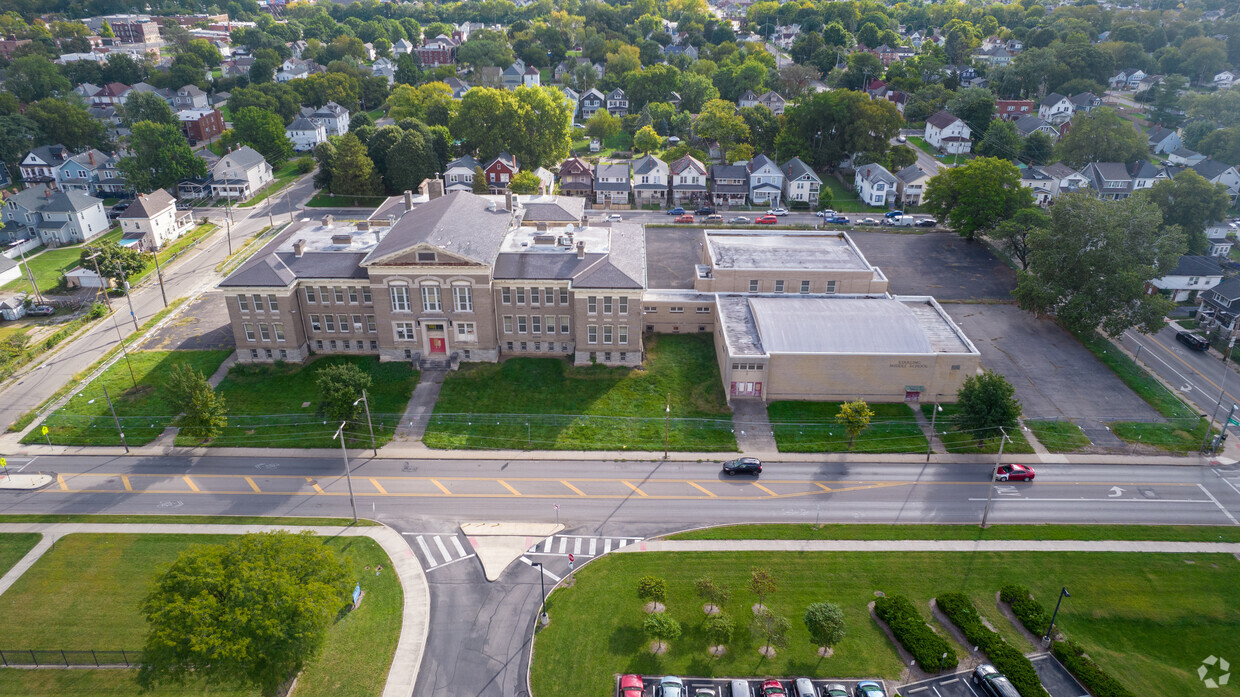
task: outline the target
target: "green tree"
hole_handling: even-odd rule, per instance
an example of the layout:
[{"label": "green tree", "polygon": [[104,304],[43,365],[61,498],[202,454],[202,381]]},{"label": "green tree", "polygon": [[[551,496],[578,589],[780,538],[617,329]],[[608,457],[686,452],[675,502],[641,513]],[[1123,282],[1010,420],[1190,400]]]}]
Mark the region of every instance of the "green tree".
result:
[{"label": "green tree", "polygon": [[663,603],[666,595],[666,585],[663,579],[649,575],[639,578],[637,586],[637,594],[640,599],[650,602]]},{"label": "green tree", "polygon": [[635,135],[633,144],[636,151],[646,153],[661,149],[663,140],[651,125],[643,126]]},{"label": "green tree", "polygon": [[532,169],[557,163],[567,157],[571,143],[572,106],[561,92],[547,87],[521,87],[515,90],[517,110],[513,120],[516,126],[510,151],[524,167]]},{"label": "green tree", "polygon": [[1135,326],[1149,334],[1163,327],[1163,318],[1174,304],[1163,295],[1146,293],[1146,283],[1170,270],[1187,248],[1185,235],[1174,226],[1164,228],[1160,209],[1145,197],[1131,197],[1117,202],[1097,200],[1090,192],[1062,194],[1051,211],[1051,227],[1030,233],[1029,269],[1020,273],[1013,295],[1021,308],[1032,313],[1053,315],[1070,331],[1089,332],[1100,326],[1114,337]]},{"label": "green tree", "polygon": [[150,192],[156,189],[174,187],[180,180],[205,176],[207,170],[204,160],[193,152],[178,127],[142,121],[132,125],[129,141],[130,155],[120,159],[116,167],[125,177],[130,187],[137,192]]},{"label": "green tree", "polygon": [[1013,122],[997,119],[993,119],[990,123],[977,148],[977,153],[982,156],[999,158],[1014,161],[1018,159],[1022,146],[1022,139]]},{"label": "green tree", "polygon": [[727,644],[733,637],[735,630],[735,622],[727,615],[723,613],[718,613],[707,618],[704,624],[704,630],[710,646],[721,646]]},{"label": "green tree", "polygon": [[601,142],[617,134],[620,130],[621,125],[620,119],[612,115],[605,110],[599,110],[596,114],[586,121],[585,128],[586,132],[590,137],[599,139]]},{"label": "green tree", "polygon": [[359,415],[362,406],[358,403],[361,399],[364,391],[370,387],[372,382],[370,375],[353,363],[337,363],[324,366],[318,372],[316,380],[320,400],[319,411],[325,415],[329,422],[353,420]]},{"label": "green tree", "polygon": [[200,372],[185,364],[177,364],[169,373],[166,383],[169,405],[176,411],[183,414],[180,420],[180,433],[195,439],[206,440],[215,437],[227,425],[226,404],[222,396],[216,394],[206,377]]},{"label": "green tree", "polygon": [[31,143],[40,142],[42,137],[38,124],[31,119],[17,114],[0,116],[0,162],[4,163],[8,169],[8,175],[11,181],[17,181],[20,177],[19,165],[29,149]]},{"label": "green tree", "polygon": [[1212,183],[1192,170],[1187,169],[1173,178],[1158,181],[1143,193],[1161,210],[1163,226],[1176,226],[1186,235],[1188,253],[1200,255],[1208,252],[1210,244],[1204,233],[1208,224],[1222,220],[1230,202],[1226,187],[1222,184]]},{"label": "green tree", "polygon": [[25,115],[36,123],[48,142],[59,143],[74,151],[90,146],[97,147],[105,147],[105,131],[103,123],[93,118],[79,102],[66,99],[44,99],[29,106]]},{"label": "green tree", "polygon": [[748,140],[749,130],[743,118],[737,114],[732,103],[719,99],[708,101],[704,106],[695,125],[696,134],[702,138],[716,141],[719,145],[721,159],[727,161],[727,152],[734,144]]},{"label": "green tree", "polygon": [[25,104],[67,93],[72,90],[72,85],[47,58],[37,55],[29,55],[16,58],[8,65],[5,88]]},{"label": "green tree", "polygon": [[385,182],[392,193],[402,193],[406,191],[417,191],[423,181],[433,177],[439,169],[433,148],[425,139],[423,135],[415,130],[404,131],[398,141],[385,153],[386,171]]},{"label": "green tree", "polygon": [[1010,218],[999,223],[990,234],[999,246],[1008,252],[1020,263],[1023,270],[1027,270],[1029,263],[1029,236],[1036,230],[1048,228],[1050,224],[1050,217],[1040,209],[1035,207],[1021,208]]},{"label": "green tree", "polygon": [[758,105],[739,109],[739,114],[744,120],[749,130],[749,142],[754,148],[756,152],[775,153],[775,142],[781,128],[780,118],[776,116],[766,106]]},{"label": "green tree", "polygon": [[486,175],[481,166],[475,168],[472,186],[472,193],[480,195],[484,195],[489,193],[489,187],[486,179]]},{"label": "green tree", "polygon": [[363,197],[373,197],[381,194],[380,176],[369,157],[364,146],[354,133],[348,133],[338,139],[335,156],[331,159],[333,170],[331,180],[333,193],[353,198],[356,204]]},{"label": "green tree", "polygon": [[233,115],[233,130],[238,142],[250,146],[260,153],[273,168],[279,168],[293,153],[292,145],[285,132],[283,120],[276,114],[254,107],[247,107]]},{"label": "green tree", "polygon": [[770,571],[760,568],[751,568],[749,588],[758,598],[760,604],[765,606],[765,601],[768,596],[776,592],[778,585],[774,576]]},{"label": "green tree", "polygon": [[512,178],[509,185],[510,190],[515,194],[533,194],[538,193],[543,181],[532,171],[528,170],[522,170],[516,174]]},{"label": "green tree", "polygon": [[974,142],[978,142],[986,131],[995,111],[995,94],[988,89],[975,87],[959,90],[955,97],[949,100],[946,105],[946,110],[965,122],[970,128]]},{"label": "green tree", "polygon": [[1151,89],[1153,96],[1151,107],[1147,118],[1153,123],[1172,129],[1178,127],[1185,117],[1180,107],[1179,92],[1187,87],[1187,81],[1182,75],[1168,75]]},{"label": "green tree", "polygon": [[992,229],[1000,222],[1010,218],[1019,210],[1033,205],[1030,189],[1021,185],[1019,171],[1013,163],[1004,159],[982,157],[960,166],[942,170],[927,183],[924,205],[940,222],[948,221],[959,235],[970,240]]},{"label": "green tree", "polygon": [[101,24],[100,30],[98,35],[102,38],[115,38],[115,34],[109,24],[105,19]]},{"label": "green tree", "polygon": [[691,72],[687,72],[681,76],[679,93],[682,99],[680,107],[684,111],[690,113],[698,113],[704,104],[719,97],[719,91],[713,84],[709,77]]},{"label": "green tree", "polygon": [[154,582],[141,607],[149,626],[137,678],[144,690],[166,683],[183,684],[187,679],[203,680],[209,684],[257,686],[264,697],[271,697],[321,650],[330,625],[347,602],[349,586],[345,564],[313,533],[270,532],[245,535],[225,544],[196,545],[188,549]]},{"label": "green tree", "polygon": [[1214,130],[1201,138],[1198,144],[1198,151],[1222,162],[1233,165],[1240,165],[1240,125]]},{"label": "green tree", "polygon": [[719,611],[721,607],[731,597],[731,591],[727,585],[708,576],[703,576],[695,581],[695,592],[708,603],[706,609],[709,614],[712,610]]},{"label": "green tree", "polygon": [[1036,131],[1025,138],[1019,154],[1020,161],[1030,165],[1046,165],[1050,162],[1054,154],[1054,140],[1044,132]]},{"label": "green tree", "polygon": [[880,77],[884,73],[882,64],[878,57],[873,54],[859,51],[849,55],[847,59],[848,68],[839,76],[839,86],[849,90],[863,90],[869,81]]},{"label": "green tree", "polygon": [[1090,162],[1119,162],[1128,163],[1148,156],[1148,142],[1146,136],[1138,131],[1115,111],[1109,108],[1097,108],[1089,112],[1077,114],[1072,120],[1072,127],[1057,145],[1057,158],[1076,169]]},{"label": "green tree", "polygon": [[[102,241],[83,248],[80,258],[81,265],[85,268],[94,268],[94,263],[98,263],[99,272],[106,278],[113,280],[120,287],[126,279],[132,279],[145,269],[147,261],[141,251],[128,247],[121,247],[116,241]],[[88,259],[96,253],[100,256],[96,260]]]},{"label": "green tree", "polygon": [[804,623],[815,646],[822,647],[833,647],[842,640],[846,632],[844,613],[838,605],[828,602],[820,602],[809,605],[803,619]]},{"label": "green tree", "polygon": [[980,444],[986,437],[999,436],[1002,429],[1016,429],[1021,413],[1021,404],[1015,397],[1014,387],[1002,375],[986,369],[982,374],[968,376],[957,394],[958,401],[955,428],[976,437]]},{"label": "green tree", "polygon": [[333,164],[336,152],[335,145],[329,140],[316,145],[312,151],[312,155],[318,167],[313,182],[315,187],[321,189],[332,190],[332,180]]},{"label": "green tree", "polygon": [[803,100],[787,111],[783,117],[784,126],[775,140],[775,148],[781,161],[797,155],[816,169],[824,169],[834,166],[846,158],[861,153],[869,162],[884,161],[891,146],[890,142],[897,134],[904,122],[894,104],[887,100],[872,100],[864,93],[846,90],[831,90]]},{"label": "green tree", "polygon": [[785,616],[777,615],[766,607],[760,607],[755,612],[751,628],[755,636],[765,643],[765,647],[761,650],[764,656],[771,657],[773,653],[772,649],[782,649],[788,645],[788,637],[791,627],[790,621]]},{"label": "green tree", "polygon": [[179,126],[178,119],[165,99],[153,92],[131,92],[118,110],[123,125],[130,128],[135,122],[146,121],[163,125]]},{"label": "green tree", "polygon": [[682,633],[682,629],[679,623],[664,611],[648,614],[643,623],[643,632],[656,644],[655,651],[661,653],[665,650],[665,644],[680,637]]},{"label": "green tree", "polygon": [[837,423],[845,429],[849,436],[848,449],[852,449],[855,439],[859,435],[869,426],[874,413],[863,399],[858,399],[850,402],[843,402],[836,416]]}]

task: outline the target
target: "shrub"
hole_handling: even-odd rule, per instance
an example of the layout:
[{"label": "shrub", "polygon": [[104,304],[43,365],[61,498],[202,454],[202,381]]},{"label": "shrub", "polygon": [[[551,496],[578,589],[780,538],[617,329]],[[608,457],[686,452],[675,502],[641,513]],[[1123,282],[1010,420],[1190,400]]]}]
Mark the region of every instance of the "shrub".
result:
[{"label": "shrub", "polygon": [[1042,685],[1032,664],[1020,651],[1009,644],[998,634],[986,627],[971,600],[962,593],[946,593],[938,596],[936,600],[938,606],[961,630],[970,642],[976,645],[989,657],[992,664],[1007,677],[1023,697],[1050,697]]},{"label": "shrub", "polygon": [[300,157],[295,162],[298,172],[302,174],[307,174],[314,170],[315,166],[315,162],[313,158],[309,157]]},{"label": "shrub", "polygon": [[1036,636],[1041,636],[1049,625],[1050,619],[1042,605],[1032,598],[1028,588],[1014,584],[1010,584],[1003,587],[1000,592],[1001,601],[1008,603],[1013,612],[1025,628]]},{"label": "shrub", "polygon": [[730,617],[723,613],[719,613],[708,618],[705,623],[705,633],[712,645],[724,645],[730,641],[735,631],[735,623]]},{"label": "shrub", "polygon": [[[875,603],[875,614],[889,626],[895,637],[920,665],[927,668],[942,663],[942,668],[955,668],[958,664],[958,657],[947,641],[931,629],[917,610],[907,598],[901,595],[879,597]],[[948,654],[947,660],[941,659],[944,653]]]},{"label": "shrub", "polygon": [[649,601],[662,603],[665,598],[665,582],[659,578],[648,575],[639,579],[637,586],[637,593],[639,598]]},{"label": "shrub", "polygon": [[661,642],[669,642],[681,637],[682,629],[679,623],[665,612],[658,612],[648,615],[645,619],[643,625],[643,632],[652,639]]},{"label": "shrub", "polygon": [[1094,697],[1133,697],[1133,694],[1086,656],[1082,647],[1074,641],[1063,641],[1052,644],[1052,653],[1087,689]]},{"label": "shrub", "polygon": [[810,210],[811,206],[809,202],[797,200],[794,200],[787,203],[790,210]]}]

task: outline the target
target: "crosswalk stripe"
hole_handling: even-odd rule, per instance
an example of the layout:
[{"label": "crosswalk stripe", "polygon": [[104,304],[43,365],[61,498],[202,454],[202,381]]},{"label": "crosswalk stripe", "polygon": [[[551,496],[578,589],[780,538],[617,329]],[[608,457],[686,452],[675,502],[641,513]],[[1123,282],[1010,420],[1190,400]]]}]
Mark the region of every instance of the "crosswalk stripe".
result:
[{"label": "crosswalk stripe", "polygon": [[626,546],[627,542],[628,541],[622,538],[618,541],[618,548],[622,548],[622,547]]},{"label": "crosswalk stripe", "polygon": [[443,542],[441,537],[435,535],[434,540],[445,562],[450,561],[452,559],[446,547]]},{"label": "crosswalk stripe", "polygon": [[606,538],[604,541],[604,554],[610,553],[612,546],[612,542],[611,538]]},{"label": "crosswalk stripe", "polygon": [[422,536],[418,536],[415,538],[424,555],[429,562],[432,568],[438,565],[433,557],[429,548]]},{"label": "crosswalk stripe", "polygon": [[560,536],[560,544],[558,550],[559,554],[564,554],[566,551],[568,539]]},{"label": "crosswalk stripe", "polygon": [[550,553],[553,541],[553,537],[547,537],[544,544],[543,553]]},{"label": "crosswalk stripe", "polygon": [[597,538],[590,538],[589,545],[589,549],[588,556],[595,556],[596,552],[596,548]]},{"label": "crosswalk stripe", "polygon": [[464,548],[457,537],[453,536],[451,539],[458,553],[460,559],[466,557],[466,552]]},{"label": "crosswalk stripe", "polygon": [[574,540],[574,547],[573,554],[578,556],[581,552],[582,538],[579,537]]}]

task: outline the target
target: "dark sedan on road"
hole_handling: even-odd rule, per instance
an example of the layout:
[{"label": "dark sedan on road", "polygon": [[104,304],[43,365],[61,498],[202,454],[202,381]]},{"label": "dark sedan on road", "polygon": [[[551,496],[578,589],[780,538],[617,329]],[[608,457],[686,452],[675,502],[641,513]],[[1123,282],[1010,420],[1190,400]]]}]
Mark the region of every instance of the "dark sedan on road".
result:
[{"label": "dark sedan on road", "polygon": [[996,470],[995,477],[997,481],[1030,481],[1034,480],[1036,473],[1033,468],[1019,464],[1000,465]]},{"label": "dark sedan on road", "polygon": [[762,472],[762,461],[756,458],[745,457],[724,462],[721,470],[730,477],[738,474],[752,474],[757,475]]},{"label": "dark sedan on road", "polygon": [[1206,351],[1210,348],[1210,344],[1205,338],[1187,331],[1179,331],[1176,336],[1176,340],[1193,350],[1198,351]]}]

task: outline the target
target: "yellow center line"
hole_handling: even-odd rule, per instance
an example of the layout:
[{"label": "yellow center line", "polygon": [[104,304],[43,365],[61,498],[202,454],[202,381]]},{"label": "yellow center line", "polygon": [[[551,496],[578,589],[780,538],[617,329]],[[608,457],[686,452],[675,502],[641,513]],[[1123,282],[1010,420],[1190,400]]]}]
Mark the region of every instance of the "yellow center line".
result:
[{"label": "yellow center line", "polygon": [[133,491],[131,483],[128,477],[124,475],[121,477],[124,487],[127,492],[131,492]]},{"label": "yellow center line", "polygon": [[388,493],[376,478],[371,477],[369,479],[373,486],[382,494],[387,495]]},{"label": "yellow center line", "polygon": [[717,498],[717,495],[693,481],[688,481],[687,483],[712,498]]},{"label": "yellow center line", "polygon": [[831,488],[820,482],[815,481],[813,483],[824,491],[829,493],[833,491]]},{"label": "yellow center line", "polygon": [[251,488],[255,493],[261,493],[261,490],[250,476],[245,476],[244,479]]},{"label": "yellow center line", "polygon": [[517,496],[523,496],[520,492],[510,485],[505,481],[501,479],[496,480],[496,481],[514,495]]},{"label": "yellow center line", "polygon": [[566,480],[561,480],[561,482],[564,486],[573,491],[576,495],[581,496],[586,496],[586,494],[572,484]]},{"label": "yellow center line", "polygon": [[435,479],[430,479],[431,482],[442,491],[443,494],[451,496],[453,494],[445,486]]},{"label": "yellow center line", "polygon": [[778,497],[779,495],[775,492],[759,483],[753,482],[753,486],[768,494],[773,497]]},{"label": "yellow center line", "polygon": [[323,494],[324,492],[318,483],[314,479],[309,477],[305,477],[305,480],[310,483],[312,487],[317,494]]},{"label": "yellow center line", "polygon": [[184,475],[183,479],[193,492],[200,492],[200,489],[198,487],[188,475]]},{"label": "yellow center line", "polygon": [[[1151,335],[1148,339],[1153,343],[1161,348],[1167,353],[1172,356],[1190,370],[1198,375],[1208,383],[1213,389],[1221,389],[1219,385],[1191,365],[1173,351],[1164,345]],[[1226,392],[1228,398],[1236,402],[1237,398]]]},{"label": "yellow center line", "polygon": [[68,491],[66,483],[62,475],[57,474],[57,480],[59,487],[62,491]]},{"label": "yellow center line", "polygon": [[642,497],[648,497],[648,495],[636,486],[630,482],[626,480],[621,480],[623,484],[629,487],[632,491],[637,493]]}]

